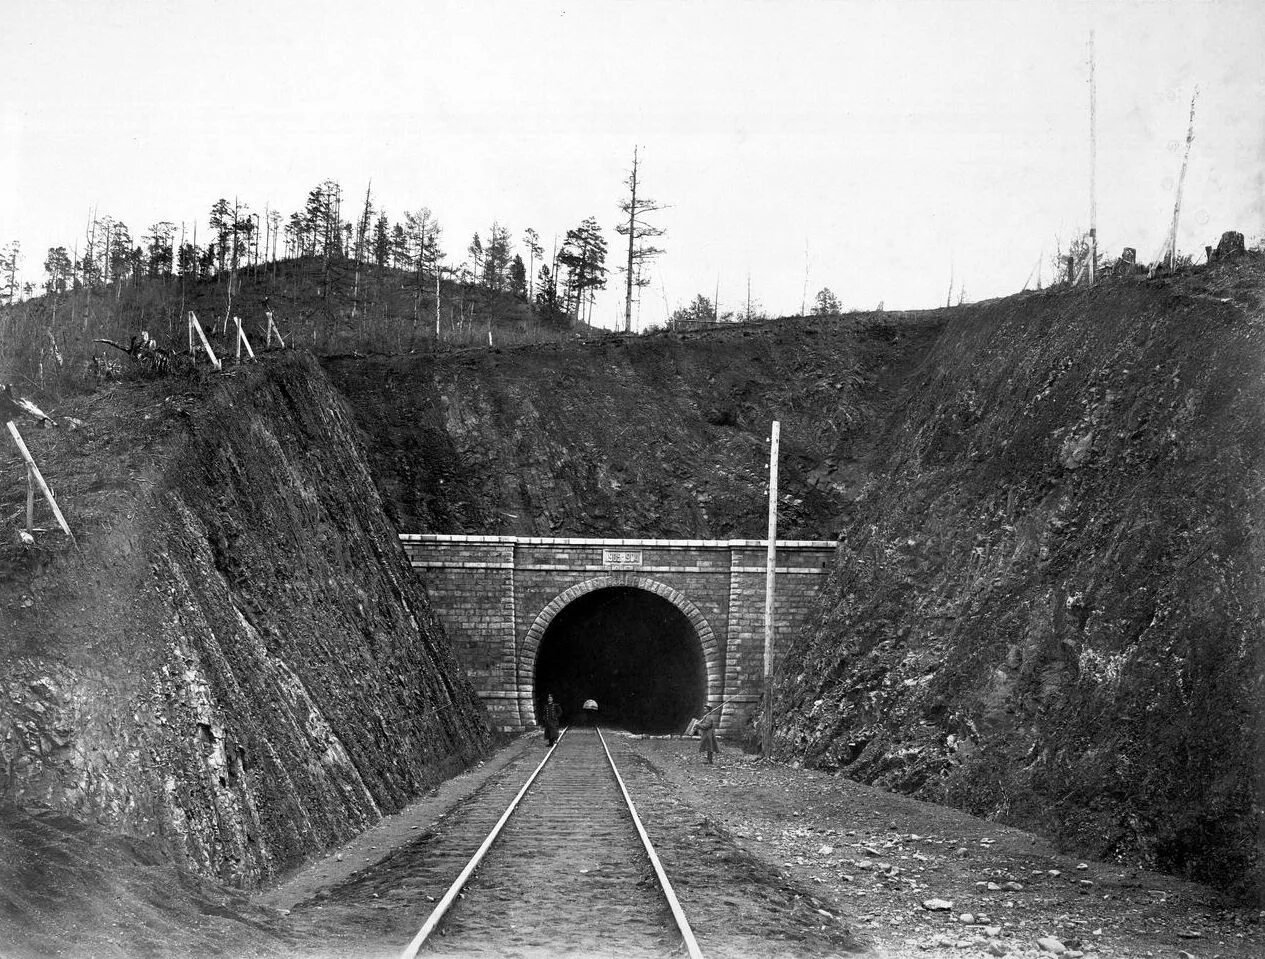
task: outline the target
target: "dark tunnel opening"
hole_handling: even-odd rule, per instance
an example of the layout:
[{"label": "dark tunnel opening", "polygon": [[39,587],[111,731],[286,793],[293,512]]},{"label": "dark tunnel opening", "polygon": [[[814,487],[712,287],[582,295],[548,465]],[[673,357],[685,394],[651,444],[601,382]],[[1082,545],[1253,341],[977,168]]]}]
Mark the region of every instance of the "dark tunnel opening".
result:
[{"label": "dark tunnel opening", "polygon": [[706,705],[707,677],[702,647],[692,623],[674,604],[651,592],[630,587],[611,587],[587,593],[563,608],[548,626],[537,650],[533,686],[536,716],[541,717],[546,695],[552,694],[559,705],[564,723],[585,721],[583,703],[590,699],[597,701],[599,723],[639,733],[663,734],[681,731]]}]

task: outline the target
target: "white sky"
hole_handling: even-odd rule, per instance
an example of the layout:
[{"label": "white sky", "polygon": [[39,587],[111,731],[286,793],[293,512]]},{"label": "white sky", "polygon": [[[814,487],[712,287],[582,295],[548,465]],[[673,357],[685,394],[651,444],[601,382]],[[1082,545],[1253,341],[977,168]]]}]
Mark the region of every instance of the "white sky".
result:
[{"label": "white sky", "polygon": [[[1019,290],[1040,255],[1088,224],[1088,32],[1097,29],[1100,247],[1114,256],[1124,244],[1154,256],[1169,223],[1192,89],[1201,88],[1178,247],[1197,251],[1231,227],[1258,238],[1265,224],[1265,3],[777,2],[357,2],[0,0],[0,241],[21,240],[26,278],[39,281],[46,248],[75,243],[93,206],[128,223],[136,238],[155,220],[201,221],[220,195],[292,212],[321,178],[337,179],[348,197],[363,196],[367,179],[392,218],[425,204],[441,218],[449,260],[461,261],[472,233],[498,219],[518,237],[530,225],[549,243],[590,214],[607,229],[612,267],[618,262],[617,209],[634,144],[641,144],[645,192],[672,207],[657,219],[669,231],[640,315],[644,325],[719,283],[722,310],[740,305],[750,271],[753,296],[773,314],[799,311],[808,249],[808,298],[828,284],[848,307],[921,307],[943,303],[952,267],[970,300]],[[594,319],[609,326],[622,311],[621,278],[614,275]]]}]

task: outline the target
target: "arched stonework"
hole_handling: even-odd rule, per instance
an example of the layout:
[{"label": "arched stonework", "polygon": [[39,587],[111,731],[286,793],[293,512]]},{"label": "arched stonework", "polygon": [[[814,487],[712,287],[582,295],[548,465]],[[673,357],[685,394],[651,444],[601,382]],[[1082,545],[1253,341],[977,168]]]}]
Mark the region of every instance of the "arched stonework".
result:
[{"label": "arched stonework", "polygon": [[[701,639],[708,677],[708,696],[728,702],[718,725],[723,735],[762,701],[767,543],[761,540],[672,540],[441,534],[400,534],[410,562],[423,579],[434,607],[445,623],[454,652],[486,705],[493,725],[506,732],[520,732],[534,726],[533,681],[539,642],[558,611],[576,597],[603,587],[626,586],[656,594],[684,612]],[[786,636],[798,629],[818,604],[818,586],[841,547],[834,541],[782,541],[778,541],[778,602],[774,612],[776,634]],[[706,610],[716,636],[698,609]]]},{"label": "arched stonework", "polygon": [[554,597],[540,612],[525,635],[517,654],[519,719],[524,729],[534,725],[533,704],[533,677],[539,644],[552,621],[562,609],[583,595],[597,590],[615,587],[631,587],[655,594],[668,601],[685,615],[691,624],[702,648],[707,674],[708,702],[719,703],[723,698],[724,671],[718,642],[712,629],[700,610],[679,591],[663,583],[638,573],[621,571],[600,575],[571,586]]}]

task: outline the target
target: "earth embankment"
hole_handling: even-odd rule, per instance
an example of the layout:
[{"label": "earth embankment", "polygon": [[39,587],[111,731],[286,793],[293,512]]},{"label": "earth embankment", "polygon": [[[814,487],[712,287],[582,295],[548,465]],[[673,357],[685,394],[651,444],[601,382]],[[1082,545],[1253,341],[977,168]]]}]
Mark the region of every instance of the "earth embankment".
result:
[{"label": "earth embankment", "polygon": [[945,311],[802,320],[691,335],[585,341],[573,345],[415,357],[327,359],[325,368],[353,405],[387,510],[402,531],[639,536],[763,536],[768,421],[783,422],[781,536],[843,539],[837,567],[822,595],[821,616],[807,634],[787,640],[778,690],[779,750],[788,758],[1046,833],[1086,853],[1153,866],[1243,892],[1261,888],[1262,702],[1265,680],[1261,579],[1262,262],[1251,255],[1172,280],[1108,280],[1092,290],[1030,294]]},{"label": "earth embankment", "polygon": [[331,378],[356,411],[374,475],[391,517],[401,531],[559,536],[614,535],[678,538],[762,537],[767,517],[768,437],[772,419],[783,422],[779,536],[820,539],[845,527],[875,454],[873,439],[901,395],[901,384],[944,323],[945,311],[816,318],[739,326],[695,334],[596,338],[568,344],[416,356],[331,358],[323,362]]},{"label": "earth embankment", "polygon": [[884,458],[861,496],[813,625],[788,646],[777,682],[778,749],[786,757],[1050,835],[1100,857],[1145,864],[1254,896],[1262,891],[1265,652],[1261,481],[1265,382],[1265,282],[1259,257],[1169,283],[1109,283],[1088,292],[1011,298],[957,312],[909,382],[900,409],[883,427]]},{"label": "earth embankment", "polygon": [[[57,533],[40,534],[36,547],[0,546],[0,797],[27,809],[52,808],[87,822],[158,843],[179,864],[233,885],[251,887],[342,841],[481,756],[492,742],[482,709],[462,676],[381,506],[346,407],[311,358],[286,354],[224,375],[112,385],[58,410],[59,430],[23,429],[77,536],[76,546],[53,547]],[[21,516],[25,490],[17,483],[5,485],[0,514]],[[0,455],[4,475],[22,475],[11,448]]]}]

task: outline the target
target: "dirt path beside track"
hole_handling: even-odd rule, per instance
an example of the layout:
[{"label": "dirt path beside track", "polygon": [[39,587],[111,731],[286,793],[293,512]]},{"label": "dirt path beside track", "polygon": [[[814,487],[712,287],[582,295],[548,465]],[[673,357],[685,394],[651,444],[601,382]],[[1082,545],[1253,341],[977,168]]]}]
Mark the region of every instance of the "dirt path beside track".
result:
[{"label": "dirt path beside track", "polygon": [[542,754],[540,737],[523,737],[515,740],[469,770],[442,783],[437,789],[395,814],[387,817],[340,848],[294,872],[277,885],[256,897],[261,904],[286,910],[324,889],[344,881],[355,873],[376,863],[395,849],[413,840],[440,817],[484,786],[488,780],[509,768],[533,759],[538,762]]},{"label": "dirt path beside track", "polygon": [[729,749],[713,767],[704,765],[694,742],[686,740],[632,740],[634,748],[673,785],[678,800],[697,809],[744,848],[824,898],[881,953],[890,956],[1066,956],[1206,959],[1265,956],[1265,915],[1258,910],[1225,906],[1213,889],[1161,874],[1064,855],[1039,836],[816,771],[762,763]]}]

